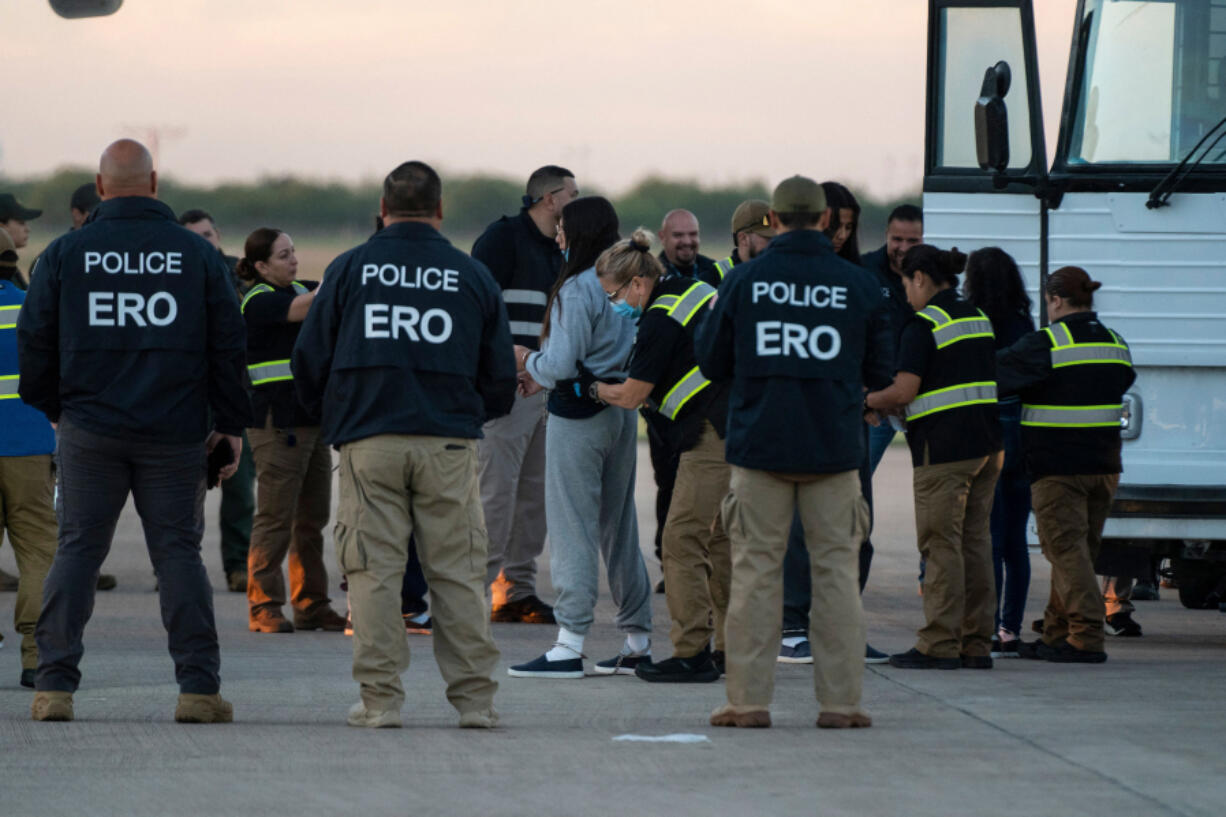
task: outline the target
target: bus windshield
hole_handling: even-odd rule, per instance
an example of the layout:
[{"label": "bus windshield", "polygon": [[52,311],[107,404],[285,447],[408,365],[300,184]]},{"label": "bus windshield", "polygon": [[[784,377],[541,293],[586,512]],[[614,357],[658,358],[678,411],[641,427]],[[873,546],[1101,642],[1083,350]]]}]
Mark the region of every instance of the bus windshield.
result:
[{"label": "bus windshield", "polygon": [[[1178,162],[1226,113],[1226,102],[1223,98],[1223,58],[1226,54],[1226,0],[1086,0],[1078,34],[1082,44],[1075,58],[1082,60],[1068,159],[1070,164],[1127,163],[1167,164]],[[1226,164],[1226,138],[1216,145],[1212,139],[1203,164]]]}]

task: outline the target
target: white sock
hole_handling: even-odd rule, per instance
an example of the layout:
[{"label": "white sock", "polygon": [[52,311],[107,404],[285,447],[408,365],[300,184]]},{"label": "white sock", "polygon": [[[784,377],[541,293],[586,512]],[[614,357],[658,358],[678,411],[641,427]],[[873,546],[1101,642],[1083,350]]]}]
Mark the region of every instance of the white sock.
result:
[{"label": "white sock", "polygon": [[625,653],[630,655],[637,654],[641,654],[649,652],[650,642],[649,635],[642,633],[628,633],[626,637],[625,648],[624,646]]},{"label": "white sock", "polygon": [[582,657],[582,653],[585,635],[572,632],[560,627],[556,645],[544,654],[547,660],[552,661],[571,660]]},{"label": "white sock", "polygon": [[793,636],[791,637],[786,637],[782,638],[782,646],[790,648],[793,648],[808,640],[806,637],[800,636]]}]

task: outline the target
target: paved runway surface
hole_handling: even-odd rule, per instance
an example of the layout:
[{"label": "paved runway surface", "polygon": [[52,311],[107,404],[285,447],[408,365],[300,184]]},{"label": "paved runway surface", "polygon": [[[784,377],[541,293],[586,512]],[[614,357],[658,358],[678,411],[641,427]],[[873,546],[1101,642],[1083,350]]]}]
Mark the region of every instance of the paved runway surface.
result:
[{"label": "paved runway surface", "polygon": [[[707,715],[723,701],[723,683],[691,686],[648,685],[632,677],[547,681],[507,678],[504,666],[534,657],[550,644],[556,631],[541,625],[495,624],[494,635],[503,654],[497,701],[504,727],[491,732],[459,729],[432,658],[429,636],[409,636],[413,651],[402,731],[346,728],[344,714],[358,694],[349,674],[350,640],[339,634],[258,635],[247,632],[245,596],[224,592],[215,526],[217,495],[211,492],[205,554],[214,582],[223,656],[223,694],[236,705],[233,725],[187,726],[172,722],[176,691],[137,516],[126,510],[106,569],[119,576],[119,589],[97,597],[73,724],[39,724],[29,720],[30,691],[18,687],[18,650],[11,624],[13,594],[0,594],[0,626],[8,637],[0,656],[0,815],[331,815],[845,815],[1221,815],[1225,799],[1226,615],[1180,608],[1174,591],[1137,606],[1145,637],[1108,642],[1110,661],[1097,667],[1000,660],[993,671],[922,672],[870,666],[865,676],[865,706],[875,719],[872,730],[817,731],[811,667],[780,665],[771,730],[713,729]],[[887,652],[910,648],[919,619],[909,463],[905,448],[894,447],[878,473],[877,553],[865,599],[870,642]],[[611,656],[621,643],[605,587],[587,652],[595,659]],[[651,551],[653,485],[645,446],[640,450],[638,506],[644,550]],[[1050,571],[1037,552],[1027,621],[1040,616]],[[664,597],[654,597],[656,658],[670,653]],[[662,736],[673,734],[706,736],[700,743],[657,743],[614,740],[623,735]],[[11,549],[4,547],[0,566],[13,571]],[[553,598],[545,572],[541,595]]]}]

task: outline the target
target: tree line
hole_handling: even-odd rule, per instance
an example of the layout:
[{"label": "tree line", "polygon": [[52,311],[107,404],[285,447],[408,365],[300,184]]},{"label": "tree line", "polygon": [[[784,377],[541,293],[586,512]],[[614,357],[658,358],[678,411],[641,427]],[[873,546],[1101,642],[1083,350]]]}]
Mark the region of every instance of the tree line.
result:
[{"label": "tree line", "polygon": [[[212,187],[180,183],[171,176],[160,180],[159,197],[177,213],[198,207],[211,213],[227,236],[227,247],[233,252],[240,237],[259,226],[273,226],[298,235],[359,240],[373,229],[380,191],[379,181],[350,183],[315,181],[289,176],[269,176],[253,182],[220,184]],[[623,193],[609,197],[615,205],[625,234],[640,224],[654,231],[667,211],[679,207],[691,210],[700,219],[707,254],[723,254],[730,245],[729,224],[734,207],[747,198],[769,199],[770,190],[763,181],[722,186],[704,186],[694,181],[648,176]],[[467,245],[499,216],[518,212],[524,181],[486,174],[444,175],[445,232],[459,244]],[[44,176],[19,180],[0,177],[0,192],[13,192],[24,205],[43,209],[44,215],[33,225],[39,232],[57,234],[68,225],[68,201],[74,188],[93,179],[93,172],[82,168],[64,168]],[[918,194],[881,202],[859,194],[862,211],[860,233],[861,250],[874,249],[882,240],[888,211],[904,201],[918,204]],[[590,185],[582,185],[583,193],[601,193]]]}]

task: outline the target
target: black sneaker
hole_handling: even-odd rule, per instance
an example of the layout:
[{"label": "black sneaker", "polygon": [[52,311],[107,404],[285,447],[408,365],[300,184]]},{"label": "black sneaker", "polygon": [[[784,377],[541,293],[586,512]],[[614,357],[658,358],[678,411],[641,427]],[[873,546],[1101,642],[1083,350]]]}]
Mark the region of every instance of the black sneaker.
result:
[{"label": "black sneaker", "polygon": [[707,683],[719,680],[720,672],[707,649],[691,657],[680,657],[676,656],[658,663],[648,662],[639,662],[634,674],[643,681],[666,683]]},{"label": "black sneaker", "polygon": [[548,660],[547,656],[543,654],[537,658],[529,662],[508,667],[508,675],[512,677],[527,678],[580,679],[584,677],[582,657],[553,661]]},{"label": "black sneaker", "polygon": [[1051,653],[1047,660],[1054,663],[1083,663],[1096,664],[1106,662],[1107,656],[1106,652],[1084,650],[1077,648],[1065,641],[1051,648]]},{"label": "black sneaker", "polygon": [[513,622],[543,624],[555,624],[556,620],[551,606],[543,602],[535,594],[520,599],[508,602],[492,610],[490,620],[494,622]]},{"label": "black sneaker", "polygon": [[1107,634],[1120,637],[1142,637],[1142,627],[1132,619],[1130,612],[1120,612],[1106,617],[1104,628]]},{"label": "black sneaker", "polygon": [[1018,656],[1024,659],[1035,660],[1048,660],[1054,649],[1040,639],[1030,642],[1018,641]]},{"label": "black sneaker", "polygon": [[632,654],[620,653],[613,658],[598,662],[594,666],[595,673],[603,675],[635,675],[638,667],[642,664],[651,664],[650,652]]},{"label": "black sneaker", "polygon": [[722,650],[716,650],[711,653],[712,661],[714,662],[720,673],[721,677],[726,674],[726,653]]},{"label": "black sneaker", "polygon": [[1015,637],[1005,640],[998,635],[992,638],[991,645],[990,657],[994,659],[1009,658],[1019,658],[1019,645],[1022,643],[1020,638]]},{"label": "black sneaker", "polygon": [[890,655],[888,662],[892,667],[907,669],[933,669],[952,670],[960,668],[963,664],[959,657],[941,658],[929,656],[921,652],[917,648],[913,648],[904,653]]},{"label": "black sneaker", "polygon": [[35,669],[22,669],[19,682],[21,686],[32,689],[35,687],[36,671]]},{"label": "black sneaker", "polygon": [[971,669],[993,669],[993,658],[990,656],[979,656],[961,655],[959,659],[962,668]]},{"label": "black sneaker", "polygon": [[1131,600],[1136,601],[1156,601],[1160,600],[1159,590],[1157,585],[1153,581],[1139,580],[1134,583],[1131,595]]},{"label": "black sneaker", "polygon": [[889,662],[889,655],[874,648],[866,643],[864,660],[866,664],[883,664]]}]

